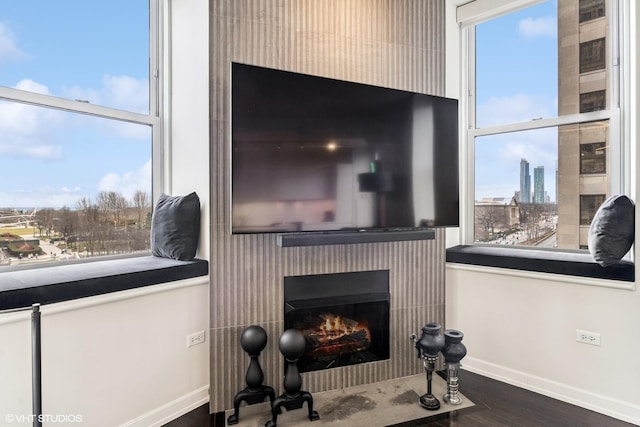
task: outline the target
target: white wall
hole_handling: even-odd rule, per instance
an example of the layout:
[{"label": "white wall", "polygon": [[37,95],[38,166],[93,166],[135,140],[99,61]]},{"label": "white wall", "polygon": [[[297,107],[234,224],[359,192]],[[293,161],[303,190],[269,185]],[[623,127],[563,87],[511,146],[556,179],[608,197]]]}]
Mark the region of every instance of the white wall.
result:
[{"label": "white wall", "polygon": [[168,99],[169,111],[165,114],[169,117],[166,143],[167,147],[166,154],[168,173],[165,180],[165,190],[173,195],[183,195],[194,191],[198,194],[201,204],[201,237],[198,252],[198,258],[208,259],[209,252],[210,206],[209,144],[210,136],[209,86],[209,0],[166,0],[170,6],[170,14],[167,18],[171,29],[165,42],[169,49],[170,56],[166,57],[167,68],[165,95]]},{"label": "white wall", "polygon": [[[43,425],[73,425],[73,419],[60,417],[81,417],[82,422],[74,424],[98,427],[160,425],[208,401],[208,332],[205,343],[187,348],[187,335],[199,331],[208,331],[208,312],[209,288],[208,278],[204,277],[43,306],[41,310],[42,338],[42,413],[57,420]],[[19,418],[32,413],[31,385],[31,338],[30,311],[0,315],[0,379],[1,425],[32,424]]]},{"label": "white wall", "polygon": [[[446,327],[459,329],[465,333],[464,342],[468,349],[468,356],[462,361],[464,368],[622,419],[640,425],[640,366],[635,359],[640,352],[640,295],[637,290],[624,290],[559,281],[552,275],[511,276],[499,269],[461,269],[448,265],[446,280]],[[632,47],[632,116],[633,120],[631,140],[638,141],[637,124],[640,117],[636,102],[640,94],[637,86],[638,72],[635,62],[640,50],[637,41]],[[576,343],[576,329],[601,333],[602,345],[598,347]],[[632,1],[633,40],[636,41],[635,23],[640,21],[639,10]],[[633,150],[633,173],[639,163],[637,152]],[[633,192],[637,201],[637,180]],[[636,260],[639,253],[636,244]]]}]

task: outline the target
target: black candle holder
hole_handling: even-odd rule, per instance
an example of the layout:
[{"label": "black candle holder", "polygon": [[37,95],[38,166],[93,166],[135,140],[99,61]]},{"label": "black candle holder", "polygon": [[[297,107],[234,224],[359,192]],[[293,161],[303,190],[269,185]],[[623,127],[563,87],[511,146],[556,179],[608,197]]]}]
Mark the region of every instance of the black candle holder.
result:
[{"label": "black candle holder", "polygon": [[418,351],[418,357],[423,360],[426,375],[427,385],[427,393],[423,395],[419,398],[419,402],[422,407],[428,410],[436,410],[440,408],[440,402],[432,393],[432,383],[433,373],[439,352],[443,349],[445,342],[444,337],[440,335],[441,325],[438,323],[432,322],[424,325],[422,329],[422,334],[419,340],[414,333],[411,337]]},{"label": "black candle holder", "polygon": [[445,402],[454,405],[460,405],[462,401],[458,394],[458,373],[460,365],[460,360],[466,355],[467,351],[465,345],[461,342],[464,336],[462,332],[452,329],[448,329],[444,331],[445,346],[442,352],[445,359],[447,374],[447,391],[443,398]]},{"label": "black candle holder", "polygon": [[280,352],[285,356],[285,371],[283,383],[285,392],[275,399],[272,405],[272,419],[265,424],[265,427],[276,427],[277,417],[283,407],[288,410],[299,409],[307,402],[310,421],[314,421],[320,418],[318,413],[313,410],[313,397],[309,392],[300,390],[302,385],[302,379],[297,366],[297,362],[300,356],[304,353],[306,346],[306,342],[304,336],[298,330],[292,329],[287,329],[281,336],[279,340],[279,346]]},{"label": "black candle holder", "polygon": [[259,355],[265,347],[267,342],[267,335],[265,330],[259,326],[253,325],[246,328],[243,332],[240,340],[242,348],[252,358],[246,373],[246,381],[247,387],[235,395],[234,401],[234,413],[228,417],[227,424],[232,425],[237,424],[239,420],[239,408],[242,401],[244,401],[249,405],[264,402],[268,397],[272,405],[275,399],[275,392],[272,387],[262,385],[264,375],[258,359]]}]

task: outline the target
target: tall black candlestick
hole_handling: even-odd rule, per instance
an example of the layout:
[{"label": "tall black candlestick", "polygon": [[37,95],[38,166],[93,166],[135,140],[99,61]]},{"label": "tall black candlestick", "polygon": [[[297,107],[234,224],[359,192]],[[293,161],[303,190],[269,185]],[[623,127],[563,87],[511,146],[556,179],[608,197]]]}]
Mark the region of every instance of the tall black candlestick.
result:
[{"label": "tall black candlestick", "polygon": [[240,342],[243,349],[250,356],[251,360],[246,373],[246,381],[247,387],[238,393],[234,399],[234,414],[230,415],[227,421],[228,425],[237,424],[239,419],[239,412],[240,402],[245,401],[248,405],[264,402],[268,396],[272,404],[275,399],[275,390],[271,387],[262,385],[264,375],[258,359],[259,355],[265,347],[267,342],[267,335],[265,330],[259,326],[254,325],[246,328],[242,334]]},{"label": "tall black candlestick", "polygon": [[313,400],[312,396],[309,392],[300,390],[302,385],[302,379],[297,366],[297,362],[299,358],[305,351],[306,343],[304,336],[298,330],[292,329],[288,329],[280,336],[279,345],[280,352],[284,355],[286,364],[283,384],[285,392],[275,399],[272,406],[272,419],[265,424],[265,427],[276,427],[277,417],[283,407],[289,410],[301,408],[305,402],[307,402],[310,420],[313,421],[320,419],[318,413],[313,410]]}]

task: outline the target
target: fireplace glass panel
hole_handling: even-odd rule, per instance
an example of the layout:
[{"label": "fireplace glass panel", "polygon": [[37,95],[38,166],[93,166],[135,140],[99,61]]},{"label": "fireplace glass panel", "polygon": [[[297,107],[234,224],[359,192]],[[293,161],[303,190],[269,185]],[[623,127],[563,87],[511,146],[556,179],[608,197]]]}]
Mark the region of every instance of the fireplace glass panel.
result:
[{"label": "fireplace glass panel", "polygon": [[[376,272],[361,272],[289,277],[285,279],[285,329],[294,328],[302,332],[306,341],[306,350],[298,363],[299,371],[306,372],[389,359],[389,313],[390,301],[388,289],[388,270]],[[288,299],[292,294],[298,299]]]}]

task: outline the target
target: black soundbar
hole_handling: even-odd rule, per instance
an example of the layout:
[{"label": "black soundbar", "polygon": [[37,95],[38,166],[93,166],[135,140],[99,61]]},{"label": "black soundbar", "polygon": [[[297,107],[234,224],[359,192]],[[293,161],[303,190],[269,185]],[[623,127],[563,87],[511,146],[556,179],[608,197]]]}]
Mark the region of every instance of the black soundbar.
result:
[{"label": "black soundbar", "polygon": [[420,229],[418,230],[399,230],[377,231],[359,231],[337,232],[325,232],[279,234],[277,237],[277,244],[282,247],[310,246],[321,245],[368,243],[403,241],[428,240],[435,239],[435,229]]}]

